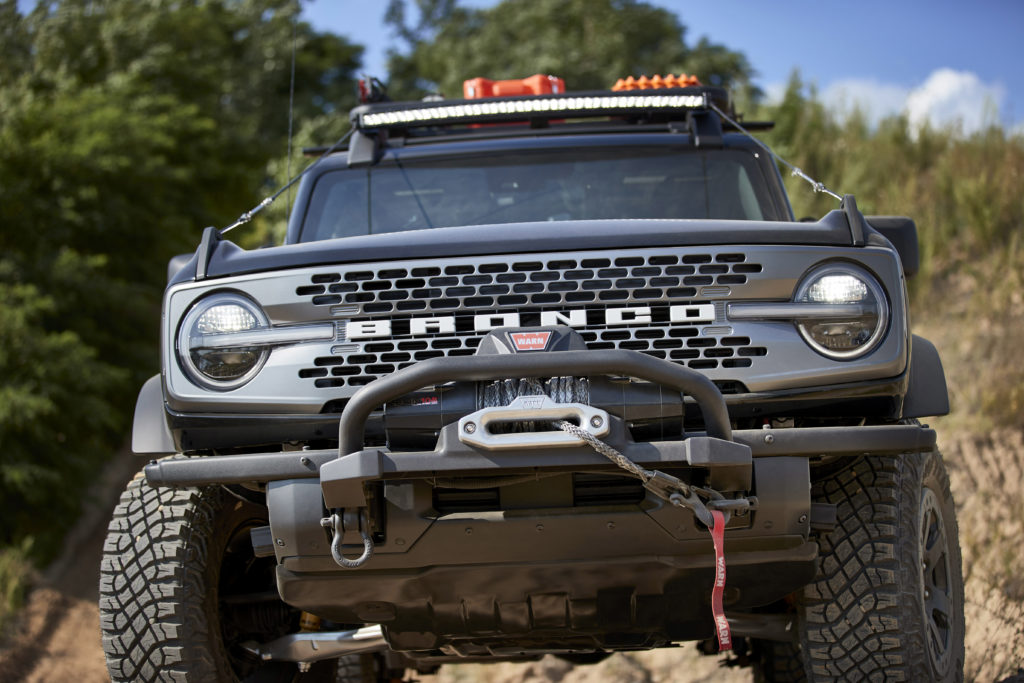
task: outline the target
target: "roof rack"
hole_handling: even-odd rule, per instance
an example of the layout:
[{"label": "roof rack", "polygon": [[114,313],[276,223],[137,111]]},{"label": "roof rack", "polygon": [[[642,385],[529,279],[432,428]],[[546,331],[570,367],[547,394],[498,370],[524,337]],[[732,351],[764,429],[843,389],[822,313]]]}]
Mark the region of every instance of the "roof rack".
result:
[{"label": "roof rack", "polygon": [[727,91],[721,88],[705,86],[613,92],[599,91],[563,94],[528,95],[509,97],[398,103],[392,102],[361,105],[353,109],[350,116],[355,128],[364,132],[468,124],[525,122],[535,126],[545,126],[552,121],[601,117],[629,117],[650,120],[667,120],[684,118],[689,112],[708,111],[712,103],[725,110],[731,109]]}]

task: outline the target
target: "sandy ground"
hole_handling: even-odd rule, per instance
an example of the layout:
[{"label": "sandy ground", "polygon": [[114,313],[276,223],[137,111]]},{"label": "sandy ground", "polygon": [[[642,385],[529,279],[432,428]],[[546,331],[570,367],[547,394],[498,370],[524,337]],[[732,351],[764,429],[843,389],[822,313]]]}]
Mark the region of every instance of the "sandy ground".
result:
[{"label": "sandy ground", "polygon": [[[966,580],[967,659],[965,669],[967,681],[1024,683],[1024,433],[1004,432],[981,436],[946,434],[939,432],[957,501]],[[34,683],[69,681],[88,683],[108,681],[100,644],[97,599],[98,570],[107,521],[123,485],[145,461],[123,452],[113,462],[94,491],[90,505],[68,537],[79,541],[48,571],[31,595],[16,633],[0,650],[0,681]],[[468,665],[445,667],[437,676],[423,677],[423,683],[595,683],[614,680],[629,683],[667,683],[671,681],[750,681],[747,670],[721,668],[722,659],[699,656],[691,644],[679,648],[626,656],[616,655],[595,666],[574,668],[554,658],[518,665]]]}]

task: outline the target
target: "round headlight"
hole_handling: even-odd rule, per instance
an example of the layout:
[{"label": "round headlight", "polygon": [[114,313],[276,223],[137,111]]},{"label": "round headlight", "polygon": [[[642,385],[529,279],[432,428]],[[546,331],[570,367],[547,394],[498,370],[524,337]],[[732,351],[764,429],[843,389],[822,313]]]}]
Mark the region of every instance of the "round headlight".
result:
[{"label": "round headlight", "polygon": [[231,390],[243,385],[259,372],[269,353],[267,347],[245,344],[245,333],[268,327],[269,323],[264,313],[255,303],[239,295],[222,293],[200,300],[185,316],[178,333],[178,353],[182,366],[191,379],[201,386],[216,390]]},{"label": "round headlight", "polygon": [[883,336],[888,323],[888,305],[882,289],[876,279],[863,270],[850,264],[829,264],[811,272],[800,285],[795,298],[796,302],[823,305],[816,310],[810,309],[808,318],[796,322],[801,335],[810,346],[827,357],[839,360],[848,360],[862,356],[875,348]]}]

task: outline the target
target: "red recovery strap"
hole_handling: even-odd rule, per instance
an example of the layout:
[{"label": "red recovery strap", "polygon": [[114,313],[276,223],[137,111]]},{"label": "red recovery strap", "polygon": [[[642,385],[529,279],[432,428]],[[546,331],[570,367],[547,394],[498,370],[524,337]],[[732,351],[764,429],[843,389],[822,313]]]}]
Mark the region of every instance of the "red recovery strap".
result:
[{"label": "red recovery strap", "polygon": [[724,530],[725,524],[723,512],[716,510],[710,510],[714,525],[711,531],[715,554],[715,579],[712,592],[712,609],[718,641],[719,651],[727,651],[732,649],[730,626],[723,610],[723,596],[726,578],[726,568],[724,556]]}]

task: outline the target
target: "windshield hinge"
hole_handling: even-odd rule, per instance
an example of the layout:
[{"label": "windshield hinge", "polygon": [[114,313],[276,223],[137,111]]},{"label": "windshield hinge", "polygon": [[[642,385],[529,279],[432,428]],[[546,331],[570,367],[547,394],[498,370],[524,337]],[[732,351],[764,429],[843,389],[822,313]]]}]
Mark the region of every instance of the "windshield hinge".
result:
[{"label": "windshield hinge", "polygon": [[212,226],[204,229],[203,235],[197,250],[196,268],[195,281],[204,280],[207,276],[209,262],[217,245],[223,238],[222,233]]},{"label": "windshield hinge", "polygon": [[381,157],[388,138],[387,132],[382,130],[369,134],[355,129],[348,147],[348,155],[347,162],[349,167],[369,166],[377,163]]},{"label": "windshield hinge", "polygon": [[687,124],[694,146],[698,148],[721,148],[723,144],[723,133],[720,118],[708,111],[689,111],[687,115]]},{"label": "windshield hinge", "polygon": [[866,222],[862,213],[858,210],[854,195],[850,194],[845,194],[842,199],[840,205],[841,210],[845,213],[850,228],[851,236],[851,244],[854,246],[864,246],[866,242]]}]

